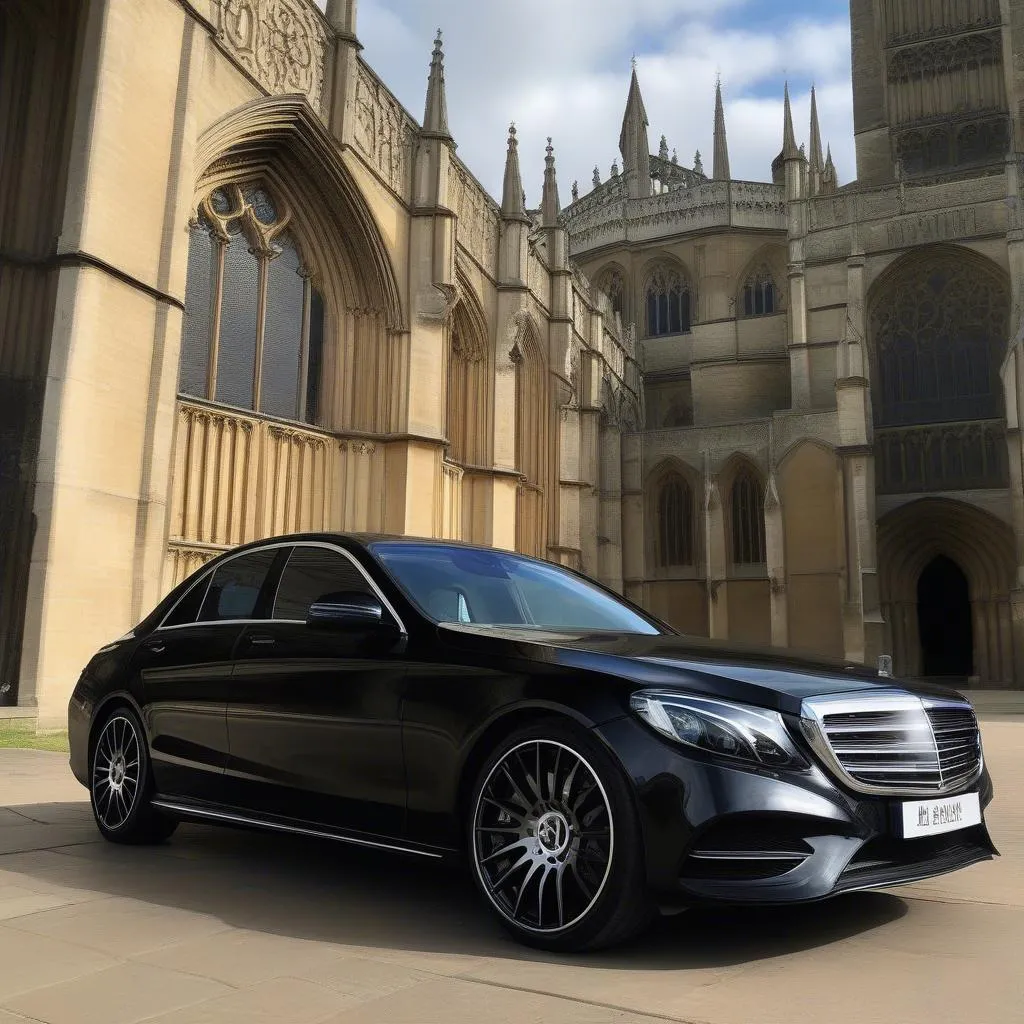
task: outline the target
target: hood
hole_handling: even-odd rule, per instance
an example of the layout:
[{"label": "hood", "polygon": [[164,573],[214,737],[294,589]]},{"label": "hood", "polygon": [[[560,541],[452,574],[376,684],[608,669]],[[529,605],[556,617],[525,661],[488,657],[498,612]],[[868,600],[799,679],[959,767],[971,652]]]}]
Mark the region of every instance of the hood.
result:
[{"label": "hood", "polygon": [[884,677],[865,665],[775,648],[763,648],[679,635],[647,636],[632,634],[588,634],[446,625],[444,631],[455,645],[481,651],[499,644],[507,654],[546,664],[549,668],[596,672],[620,678],[632,688],[644,686],[694,693],[799,714],[802,700],[814,696],[899,690],[916,694],[947,698],[959,695],[945,688]]}]

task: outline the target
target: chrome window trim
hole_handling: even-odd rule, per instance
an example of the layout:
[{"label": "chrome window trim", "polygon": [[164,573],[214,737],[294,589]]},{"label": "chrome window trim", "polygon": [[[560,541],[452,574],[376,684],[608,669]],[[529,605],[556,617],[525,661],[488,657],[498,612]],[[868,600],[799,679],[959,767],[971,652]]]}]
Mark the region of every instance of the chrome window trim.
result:
[{"label": "chrome window trim", "polygon": [[[266,551],[274,551],[286,548],[304,547],[325,549],[337,553],[348,559],[365,580],[372,591],[395,620],[401,634],[408,637],[408,631],[401,617],[368,572],[350,552],[338,544],[322,541],[279,541],[233,553],[224,558],[185,592],[168,612],[154,631],[167,632],[182,629],[208,627],[223,625],[246,625],[257,623],[266,625],[281,624],[304,624],[304,620],[280,619],[269,618],[265,619],[246,618],[197,621],[171,626],[164,625],[180,604],[194,589],[205,581],[208,590],[215,572],[237,558]],[[286,562],[278,582],[278,589],[288,563]],[[276,594],[271,610],[276,606]]]},{"label": "chrome window trim", "polygon": [[[807,698],[801,704],[801,725],[803,734],[820,760],[847,787],[861,794],[906,798],[933,798],[957,791],[964,791],[980,778],[984,770],[984,753],[975,710],[966,698],[935,698],[915,695],[907,691],[888,689],[863,696],[851,693]],[[920,711],[924,716],[932,746],[936,753],[937,772],[940,782],[936,788],[905,788],[865,783],[855,778],[847,771],[833,750],[825,728],[824,720],[827,715],[873,712],[871,711]],[[955,785],[947,785],[942,777],[941,760],[928,709],[943,709],[968,710],[975,717],[979,743],[979,757],[976,771],[955,781]]]}]

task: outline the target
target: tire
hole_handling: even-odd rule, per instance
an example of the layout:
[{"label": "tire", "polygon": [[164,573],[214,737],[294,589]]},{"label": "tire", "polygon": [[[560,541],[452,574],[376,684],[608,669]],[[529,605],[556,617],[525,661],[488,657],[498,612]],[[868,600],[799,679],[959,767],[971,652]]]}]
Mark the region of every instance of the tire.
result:
[{"label": "tire", "polygon": [[475,883],[505,928],[522,944],[554,952],[582,952],[620,944],[646,927],[655,912],[647,890],[641,829],[633,797],[623,771],[593,737],[569,722],[550,720],[518,730],[503,741],[479,773],[470,806],[468,846]]},{"label": "tire", "polygon": [[159,843],[170,837],[177,827],[178,822],[159,813],[151,805],[153,786],[146,735],[138,716],[128,707],[118,707],[105,717],[96,732],[90,755],[90,800],[97,827],[106,840],[125,845],[146,845]]}]

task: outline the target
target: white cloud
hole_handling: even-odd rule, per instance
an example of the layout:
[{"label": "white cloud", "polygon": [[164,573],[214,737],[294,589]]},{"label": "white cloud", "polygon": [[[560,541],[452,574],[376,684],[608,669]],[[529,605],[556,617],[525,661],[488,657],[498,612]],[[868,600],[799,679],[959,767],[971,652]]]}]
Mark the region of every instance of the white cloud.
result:
[{"label": "white cloud", "polygon": [[688,166],[698,147],[711,170],[714,80],[718,69],[722,75],[733,177],[767,181],[782,138],[781,76],[789,74],[799,142],[808,136],[810,81],[816,81],[823,135],[832,147],[842,182],[854,176],[849,26],[846,19],[785,21],[781,16],[773,29],[754,32],[743,27],[742,8],[756,0],[524,0],[514,4],[492,0],[359,0],[358,31],[367,60],[414,115],[421,118],[433,35],[439,25],[444,29],[449,119],[461,156],[493,194],[500,194],[508,122],[517,122],[524,179],[530,201],[538,203],[546,136],[554,136],[563,203],[575,178],[587,193],[595,163],[605,179],[614,160],[628,84],[630,56],[636,49],[642,88],[651,123],[651,147],[655,151],[662,133]]}]

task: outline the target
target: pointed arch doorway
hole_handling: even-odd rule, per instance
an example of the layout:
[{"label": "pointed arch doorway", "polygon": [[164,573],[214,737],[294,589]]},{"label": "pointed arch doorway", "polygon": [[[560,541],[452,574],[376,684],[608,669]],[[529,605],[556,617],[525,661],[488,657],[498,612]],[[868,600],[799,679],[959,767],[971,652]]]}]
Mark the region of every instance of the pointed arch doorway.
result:
[{"label": "pointed arch doorway", "polygon": [[922,675],[927,677],[968,678],[974,674],[974,643],[969,581],[957,563],[943,554],[932,559],[922,571],[917,584],[917,610],[921,657]]}]

